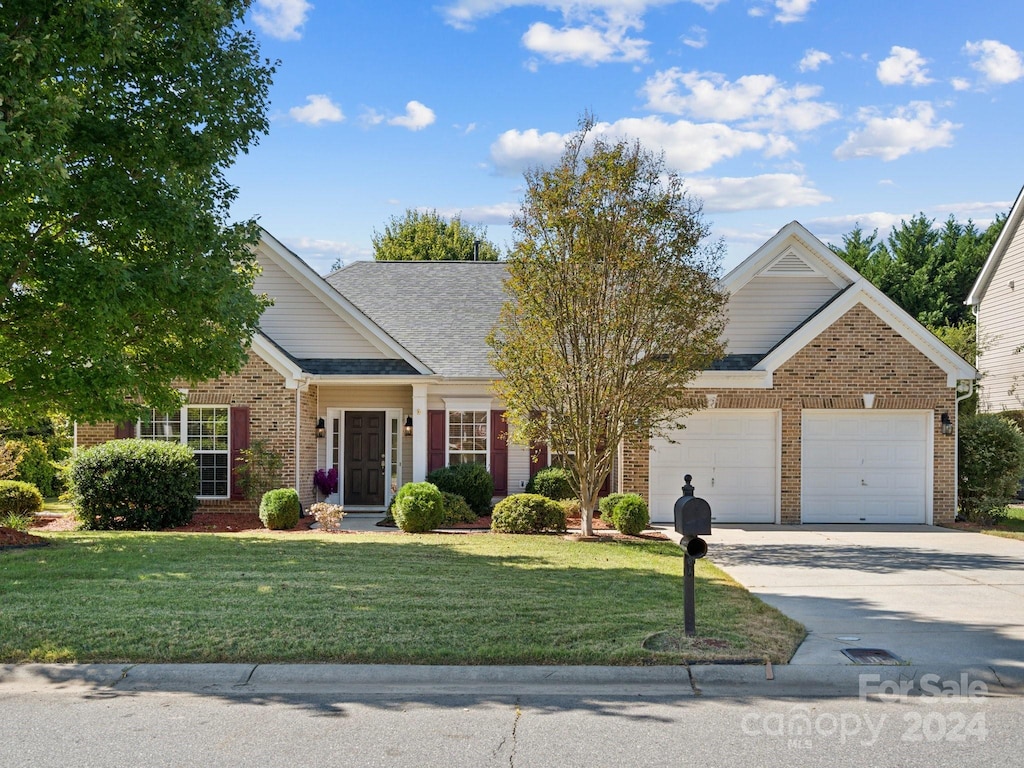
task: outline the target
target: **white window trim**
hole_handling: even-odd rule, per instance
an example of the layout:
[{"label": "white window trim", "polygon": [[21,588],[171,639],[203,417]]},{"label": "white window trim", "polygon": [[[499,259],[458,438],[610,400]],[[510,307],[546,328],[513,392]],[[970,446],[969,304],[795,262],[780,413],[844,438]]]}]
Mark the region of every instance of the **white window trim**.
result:
[{"label": "white window trim", "polygon": [[[228,414],[227,431],[228,446],[226,451],[215,451],[211,450],[195,451],[197,455],[205,455],[227,453],[227,493],[223,495],[207,495],[197,494],[197,500],[229,500],[231,496],[231,406],[221,404],[195,405],[190,406],[186,404],[181,407],[178,412],[179,438],[178,443],[188,445],[188,408],[203,409],[224,408]],[[136,422],[135,435],[140,437],[142,430],[142,421],[140,417]]]},{"label": "white window trim", "polygon": [[[445,466],[451,466],[450,433],[450,415],[451,411],[466,412],[486,412],[485,423],[485,467],[489,473],[491,469],[491,412],[492,398],[441,398],[445,404]],[[475,451],[466,453],[479,453]]]}]

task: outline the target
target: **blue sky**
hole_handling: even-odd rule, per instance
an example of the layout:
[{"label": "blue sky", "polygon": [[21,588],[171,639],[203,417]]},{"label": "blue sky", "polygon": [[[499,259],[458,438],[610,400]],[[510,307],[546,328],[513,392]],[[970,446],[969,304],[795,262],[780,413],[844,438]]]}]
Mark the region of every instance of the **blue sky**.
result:
[{"label": "blue sky", "polygon": [[372,234],[408,208],[433,209],[487,227],[488,237],[503,247],[512,242],[507,218],[520,206],[523,168],[553,163],[584,110],[595,114],[607,136],[635,138],[659,152],[703,202],[714,235],[728,245],[723,267],[731,269],[785,224],[796,218],[825,242],[836,242],[856,224],[882,232],[921,211],[940,222],[950,215],[984,225],[1009,207],[1024,182],[1021,136],[1024,106],[1024,8],[1019,1],[876,0],[473,0],[341,2],[294,0],[256,0],[248,17],[266,56],[281,61],[271,93],[271,131],[228,172],[241,192],[232,212],[239,217],[258,216],[263,226],[323,274],[333,261],[372,258]]}]

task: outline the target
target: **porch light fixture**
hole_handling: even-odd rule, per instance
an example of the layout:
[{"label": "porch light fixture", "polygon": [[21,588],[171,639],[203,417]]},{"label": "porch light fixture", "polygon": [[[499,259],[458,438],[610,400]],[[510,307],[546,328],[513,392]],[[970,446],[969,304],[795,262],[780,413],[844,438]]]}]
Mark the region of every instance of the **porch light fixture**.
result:
[{"label": "porch light fixture", "polygon": [[404,425],[404,436],[412,436],[413,432],[413,421],[411,415],[406,418]]},{"label": "porch light fixture", "polygon": [[318,439],[325,438],[326,436],[326,428],[324,419],[322,417],[317,420],[316,425],[316,435]]},{"label": "porch light fixture", "polygon": [[941,429],[942,434],[948,436],[952,435],[954,426],[947,411],[943,412],[940,417]]},{"label": "porch light fixture", "polygon": [[871,393],[866,393],[862,395],[863,399],[863,404],[865,409],[872,409],[874,404],[875,398],[875,394]]}]

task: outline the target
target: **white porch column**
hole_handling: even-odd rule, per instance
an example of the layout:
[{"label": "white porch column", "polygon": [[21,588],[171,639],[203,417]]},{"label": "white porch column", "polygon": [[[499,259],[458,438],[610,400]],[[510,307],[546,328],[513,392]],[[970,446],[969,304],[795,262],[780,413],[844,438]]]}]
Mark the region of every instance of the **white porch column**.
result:
[{"label": "white porch column", "polygon": [[412,407],[413,430],[412,443],[412,478],[415,483],[425,481],[427,473],[428,444],[427,439],[427,384],[412,384]]}]

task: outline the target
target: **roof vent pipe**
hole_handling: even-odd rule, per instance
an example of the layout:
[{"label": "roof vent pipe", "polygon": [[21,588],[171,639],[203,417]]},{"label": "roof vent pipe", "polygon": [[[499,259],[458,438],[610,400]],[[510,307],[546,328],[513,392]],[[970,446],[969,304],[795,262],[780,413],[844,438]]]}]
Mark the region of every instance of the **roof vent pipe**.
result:
[{"label": "roof vent pipe", "polygon": [[481,241],[479,239],[475,239],[473,245],[473,262],[479,261],[479,253]]}]

